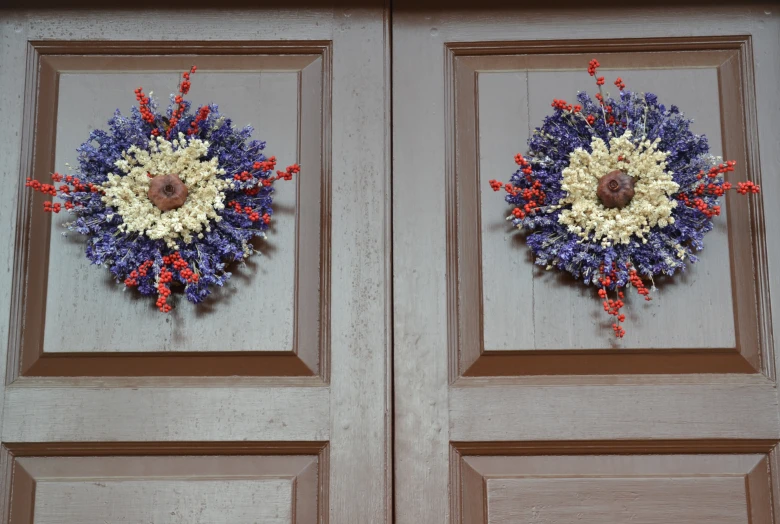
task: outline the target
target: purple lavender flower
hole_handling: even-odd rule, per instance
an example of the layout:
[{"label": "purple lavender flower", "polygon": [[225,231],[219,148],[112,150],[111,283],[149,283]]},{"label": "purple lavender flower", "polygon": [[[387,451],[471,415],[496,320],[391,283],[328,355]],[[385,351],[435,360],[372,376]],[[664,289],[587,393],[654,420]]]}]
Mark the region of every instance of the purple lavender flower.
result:
[{"label": "purple lavender flower", "polygon": [[[570,105],[561,100],[553,100],[554,113],[546,117],[530,139],[528,156],[517,155],[516,160],[520,167],[506,185],[494,180],[490,182],[494,190],[507,189],[506,201],[513,206],[511,220],[514,226],[527,231],[526,242],[534,254],[536,264],[565,271],[586,284],[600,288],[600,296],[606,297],[607,292],[619,292],[630,283],[649,300],[641,280],[660,275],[670,276],[686,269],[686,265],[697,261],[696,253],[702,250],[704,235],[713,229],[712,218],[720,214],[719,199],[733,185],[722,178],[726,172],[734,170],[734,162],[723,163],[710,155],[706,137],[690,131],[691,120],[686,119],[676,106],[664,107],[652,93],[641,94],[627,91],[619,77],[614,84],[621,90],[618,98],[605,97],[601,89],[605,79],[598,77],[599,92],[595,101],[585,93],[577,94],[578,105]],[[610,140],[625,136],[636,145],[644,141],[657,142],[657,150],[666,153],[666,170],[679,188],[668,197],[676,202],[669,220],[652,226],[643,238],[633,234],[627,242],[601,241],[591,232],[581,233],[561,221],[561,214],[573,207],[563,186],[565,169],[570,165],[572,153],[579,150],[591,153],[594,139],[600,139],[609,147]],[[625,334],[619,324],[625,317],[619,313],[622,301],[616,307],[606,307],[617,319],[613,327],[617,336]],[[737,189],[740,194],[757,193],[760,188],[751,182],[740,182]],[[594,77],[599,64],[592,59],[588,71]],[[597,179],[606,173],[593,173]]]},{"label": "purple lavender flower", "polygon": [[[67,229],[86,236],[86,257],[94,264],[107,267],[118,283],[137,288],[142,295],[158,295],[158,307],[162,311],[170,310],[167,300],[171,285],[182,287],[187,300],[198,304],[209,295],[213,286],[222,286],[231,276],[228,266],[254,253],[253,239],[264,236],[272,216],[273,183],[280,179],[288,180],[300,170],[296,164],[274,174],[276,159],[264,155],[265,142],[251,140],[252,128],[236,129],[230,120],[221,115],[216,105],[203,106],[192,114],[190,104],[182,97],[189,91],[189,75],[195,68],[184,74],[178,95],[174,97],[164,114],[159,114],[156,103],[145,96],[140,88],[135,92],[141,107],[132,109],[128,117],[117,110],[105,130],[94,130],[78,149],[78,169],[74,176],[52,175],[55,182],[66,181],[58,188],[30,180],[27,185],[38,191],[58,195],[75,219],[66,224]],[[126,175],[116,164],[131,147],[149,151],[150,137],[158,136],[177,137],[180,132],[190,139],[200,139],[209,143],[208,152],[200,162],[216,158],[224,174],[218,176],[229,182],[224,192],[225,209],[218,210],[218,218],[209,222],[205,232],[188,242],[180,241],[175,250],[162,239],[152,239],[147,234],[124,230],[122,217],[117,209],[105,203],[103,186],[109,179],[108,174]],[[45,210],[58,212],[61,204],[46,203]]]}]

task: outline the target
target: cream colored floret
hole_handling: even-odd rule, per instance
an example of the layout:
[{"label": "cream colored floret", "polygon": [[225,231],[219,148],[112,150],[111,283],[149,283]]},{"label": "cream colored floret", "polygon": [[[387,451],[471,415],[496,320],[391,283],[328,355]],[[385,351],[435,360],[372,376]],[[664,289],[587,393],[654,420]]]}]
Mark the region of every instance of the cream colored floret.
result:
[{"label": "cream colored floret", "polygon": [[[198,139],[189,139],[181,132],[177,138],[170,142],[161,137],[151,138],[149,142],[149,152],[132,145],[115,164],[125,176],[109,173],[107,182],[102,185],[104,191],[103,202],[115,208],[124,221],[119,230],[143,234],[152,239],[163,239],[171,249],[177,249],[179,240],[188,243],[204,230],[209,231],[208,224],[210,220],[221,221],[216,211],[224,209],[225,189],[231,184],[220,176],[226,172],[219,168],[217,157],[205,161],[200,159],[208,152],[209,143]],[[163,212],[154,205],[147,196],[151,178],[146,174],[157,175],[176,174],[187,187],[189,196],[180,208]]]},{"label": "cream colored floret", "polygon": [[[623,136],[611,139],[608,146],[601,138],[594,138],[591,144],[592,154],[580,148],[571,153],[569,166],[563,171],[562,189],[567,192],[567,196],[559,202],[561,206],[572,205],[560,213],[558,222],[567,226],[570,231],[584,238],[591,237],[605,246],[617,243],[629,243],[633,235],[646,243],[644,236],[654,226],[664,227],[674,222],[671,212],[677,206],[677,201],[670,198],[680,187],[672,178],[672,173],[665,171],[668,153],[657,150],[659,140],[634,142],[628,131]],[[607,209],[600,202],[597,195],[598,182],[601,177],[619,168],[636,179],[634,197],[628,205],[621,209]]]}]

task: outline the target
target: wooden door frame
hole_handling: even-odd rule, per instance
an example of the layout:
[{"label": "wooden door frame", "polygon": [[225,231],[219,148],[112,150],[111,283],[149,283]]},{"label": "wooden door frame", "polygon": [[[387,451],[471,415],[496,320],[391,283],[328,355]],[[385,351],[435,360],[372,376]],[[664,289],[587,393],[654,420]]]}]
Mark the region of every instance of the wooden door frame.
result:
[{"label": "wooden door frame", "polygon": [[[777,136],[780,129],[774,118],[761,118],[774,104],[771,78],[778,76],[778,60],[766,58],[773,30],[762,31],[754,21],[777,10],[735,1],[717,9],[712,2],[671,2],[667,9],[631,7],[615,11],[616,1],[587,8],[575,2],[551,2],[548,9],[509,2],[454,3],[445,13],[438,2],[395,1],[394,6],[394,194],[394,279],[396,458],[396,521],[400,524],[427,523],[459,524],[468,503],[462,499],[464,456],[489,455],[735,453],[741,450],[765,455],[776,479],[778,471],[776,445],[780,437],[775,367],[778,356],[769,325],[765,360],[757,373],[646,375],[629,370],[610,375],[592,375],[538,374],[508,370],[499,378],[492,369],[479,376],[464,376],[458,324],[451,324],[458,302],[448,282],[456,278],[458,253],[453,244],[458,229],[448,210],[456,152],[451,88],[453,71],[448,50],[451,46],[484,47],[487,54],[511,54],[516,42],[589,41],[599,37],[597,27],[619,46],[620,39],[711,36],[714,27],[726,26],[729,34],[748,35],[761,53],[763,78],[756,82],[762,98],[757,99],[761,136]],[[778,154],[762,138],[765,196],[780,194],[772,175]],[[780,257],[780,245],[767,237],[767,254],[775,265]],[[404,85],[398,78],[422,78],[420,85]],[[777,515],[780,490],[775,481],[772,490]],[[480,487],[479,474],[471,474],[472,490]],[[655,406],[670,406],[669,411],[653,410]],[[608,406],[609,417],[600,417],[601,412]]]},{"label": "wooden door frame", "polygon": [[[231,431],[226,428],[211,435],[173,422],[182,432],[153,431],[162,443],[160,451],[169,455],[244,454],[249,455],[310,454],[330,477],[321,483],[319,496],[328,512],[321,522],[392,522],[392,331],[391,314],[390,87],[389,10],[381,0],[342,8],[338,2],[272,2],[259,7],[256,2],[222,2],[218,16],[234,16],[237,29],[225,39],[256,42],[263,37],[270,46],[277,38],[287,42],[330,42],[332,53],[327,56],[334,76],[353,83],[354,90],[336,92],[342,112],[333,116],[329,125],[335,135],[329,160],[334,172],[332,220],[339,220],[339,230],[328,232],[333,248],[332,273],[348,271],[351,263],[359,259],[375,270],[350,277],[349,284],[332,290],[329,299],[342,318],[330,318],[330,366],[310,377],[206,377],[198,383],[207,391],[236,388],[238,408],[245,416]],[[55,377],[20,377],[0,392],[0,420],[6,424],[0,462],[0,522],[8,510],[7,487],[16,458],[24,456],[133,456],[150,453],[153,447],[128,440],[128,428],[101,426],[100,408],[112,388],[131,390],[143,406],[163,390],[173,404],[149,415],[150,426],[160,429],[162,420],[186,416],[193,389],[188,377]],[[116,23],[115,11],[132,20],[132,11],[105,7],[99,2],[70,2],[64,10],[61,2],[32,1],[13,4],[26,11],[0,9],[0,30],[13,43],[0,51],[4,65],[13,70],[27,70],[26,61],[30,56],[28,41],[69,41],[74,38],[68,17],[84,21],[77,34],[79,40],[158,40],[152,29],[141,24],[114,33],[101,31]],[[22,430],[8,406],[16,401],[8,397],[19,399],[17,406],[63,402],[81,406],[87,418],[77,423],[95,426],[94,441],[79,442],[76,421],[56,418],[56,407],[46,429],[33,423]],[[14,186],[22,181],[16,177],[25,159],[12,125],[0,131],[2,159]],[[20,126],[30,108],[9,97],[0,100],[4,116]],[[16,224],[16,192],[8,191],[0,200],[3,223]],[[254,11],[266,18],[264,33],[240,20],[240,15],[225,6]],[[194,10],[176,14],[192,23],[214,15],[214,3],[196,1],[187,7],[212,7],[207,11]],[[338,201],[337,190],[345,184],[364,187],[359,202]],[[296,411],[287,429],[275,424],[265,427],[254,419],[272,418],[285,410]],[[4,76],[1,83],[6,93],[23,93],[25,77]],[[164,32],[165,39],[191,41],[185,28]],[[15,231],[2,231],[0,243],[13,251]],[[0,339],[7,341],[9,314],[0,319]],[[368,132],[351,141],[345,140],[357,125]],[[0,287],[10,289],[10,272],[3,271]],[[336,31],[342,27],[353,35],[347,43]],[[0,376],[6,377],[7,358],[0,358]],[[334,34],[329,33],[321,18],[333,21]],[[372,116],[369,126],[362,123],[366,107]],[[288,386],[290,395],[278,395],[279,386]],[[278,444],[290,436],[295,445]],[[60,431],[63,438],[48,438]],[[348,152],[359,141],[362,146]]]}]

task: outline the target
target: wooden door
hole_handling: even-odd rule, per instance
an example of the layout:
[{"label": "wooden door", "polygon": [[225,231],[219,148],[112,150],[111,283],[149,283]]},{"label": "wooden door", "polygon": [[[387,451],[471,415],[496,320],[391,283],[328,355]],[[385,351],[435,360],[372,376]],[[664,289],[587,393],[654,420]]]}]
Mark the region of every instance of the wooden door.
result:
[{"label": "wooden door", "polygon": [[[182,5],[175,11],[7,11],[0,16],[0,88],[2,191],[0,198],[0,339],[8,342],[3,369],[0,521],[11,523],[102,524],[106,523],[205,524],[387,522],[390,510],[388,389],[389,297],[388,117],[386,13],[381,2],[354,10],[333,8],[197,11]],[[159,94],[163,107],[181,72],[196,64],[190,95],[195,103],[216,102],[238,127],[250,124],[280,163],[303,165],[296,183],[277,188],[275,227],[260,248],[263,256],[236,270],[229,284],[203,307],[195,308],[182,299],[168,316],[114,284],[103,269],[88,266],[82,241],[58,235],[63,215],[44,215],[24,186],[26,176],[48,181],[52,171],[65,171],[90,129],[103,127],[117,107],[126,113],[136,103],[133,90],[140,85]]]},{"label": "wooden door", "polygon": [[[476,6],[428,10],[415,2],[401,2],[393,16],[394,260],[396,518],[399,524],[636,523],[780,523],[775,331],[780,263],[780,243],[769,227],[778,221],[778,106],[780,21],[776,5],[693,8],[600,4],[558,9]],[[533,265],[527,247],[505,222],[509,209],[487,183],[515,172],[514,154],[527,152],[526,139],[548,112],[553,98],[572,100],[579,90],[595,91],[585,67],[597,57],[607,78],[621,76],[631,89],[655,93],[695,118],[694,131],[708,135],[714,153],[738,161],[737,177],[762,181],[763,195],[748,206],[744,200],[728,199],[727,212],[707,239],[701,259],[684,277],[660,284],[652,304],[629,298],[628,335],[616,344],[595,291]]]}]

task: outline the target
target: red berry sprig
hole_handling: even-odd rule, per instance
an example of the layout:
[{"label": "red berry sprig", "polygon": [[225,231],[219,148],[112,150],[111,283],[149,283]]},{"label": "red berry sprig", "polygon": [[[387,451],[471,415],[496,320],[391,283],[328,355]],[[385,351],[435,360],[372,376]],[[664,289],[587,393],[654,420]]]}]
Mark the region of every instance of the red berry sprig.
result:
[{"label": "red berry sprig", "polygon": [[159,274],[157,287],[158,293],[158,297],[156,304],[160,312],[166,313],[172,310],[172,306],[167,303],[167,299],[171,294],[171,290],[166,284],[170,283],[173,279],[173,273],[165,267],[162,267]]},{"label": "red berry sprig", "polygon": [[199,280],[199,275],[191,269],[189,265],[181,256],[179,252],[175,252],[170,255],[162,257],[163,265],[160,269],[157,282],[158,298],[156,304],[159,310],[164,313],[171,311],[172,306],[166,302],[171,293],[171,291],[167,284],[173,281],[174,274],[169,267],[178,272],[181,279],[188,283],[197,283]]},{"label": "red berry sprig", "polygon": [[196,72],[197,67],[193,65],[189,71],[182,74],[182,81],[179,85],[179,92],[174,99],[177,106],[173,111],[172,115],[169,122],[166,135],[169,139],[173,130],[178,123],[185,110],[184,95],[187,95],[191,86],[190,77],[191,74]]},{"label": "red berry sprig", "polygon": [[600,269],[602,275],[598,281],[602,287],[598,290],[599,297],[603,299],[603,305],[604,311],[615,318],[612,327],[614,333],[617,338],[623,338],[625,334],[625,330],[621,325],[625,320],[625,315],[621,313],[621,309],[625,306],[624,299],[624,294],[622,290],[617,289],[617,299],[607,299],[608,293],[607,288],[617,281],[617,274],[614,262],[612,268],[606,275],[604,272],[604,265]]},{"label": "red berry sprig", "polygon": [[[159,271],[156,287],[158,294],[156,305],[159,311],[165,313],[171,311],[172,306],[166,302],[171,294],[171,290],[168,285],[174,280],[174,270],[185,283],[197,283],[199,280],[199,276],[181,256],[179,252],[175,252],[170,255],[162,257],[163,264]],[[146,277],[153,268],[154,264],[153,260],[146,260],[137,269],[130,272],[124,283],[126,287],[134,287],[139,285],[139,278]]]},{"label": "red berry sprig", "polygon": [[[620,121],[613,115],[613,108],[605,104],[604,94],[602,87],[605,83],[605,76],[600,76],[596,78],[596,85],[598,86],[599,92],[594,95],[598,101],[604,112],[604,120],[607,125],[614,126],[616,124],[626,128],[629,123]],[[589,62],[588,69],[588,73],[592,76],[596,76],[597,70],[600,65],[597,59],[593,59]],[[613,84],[621,91],[625,88],[622,78],[618,77]],[[593,125],[597,118],[593,115],[589,115],[585,118],[589,125]]]},{"label": "red berry sprig", "polygon": [[200,131],[198,123],[205,121],[208,117],[210,113],[210,108],[207,106],[203,106],[199,108],[199,109],[194,120],[190,125],[190,129],[187,130],[188,135],[194,135]]},{"label": "red berry sprig", "polygon": [[646,301],[653,300],[649,295],[649,291],[646,287],[643,281],[634,268],[629,271],[629,282],[636,288],[639,295],[643,296]]},{"label": "red berry sprig", "polygon": [[[598,294],[603,301],[603,305],[604,311],[615,318],[612,328],[614,333],[617,338],[623,338],[626,332],[621,324],[624,323],[626,317],[621,311],[625,304],[624,300],[625,296],[622,289],[616,287],[617,295],[617,299],[608,299],[608,288],[617,283],[617,275],[616,266],[613,262],[612,268],[606,273],[603,264],[600,270],[602,275],[598,280],[600,287]],[[639,295],[643,296],[646,301],[652,300],[649,295],[649,291],[635,268],[631,267],[631,264],[627,264],[629,284],[635,287]]]},{"label": "red berry sprig", "polygon": [[147,276],[148,270],[152,268],[153,264],[153,260],[148,260],[143,263],[135,270],[131,271],[129,275],[125,280],[124,283],[126,287],[133,287],[138,285],[138,278]]},{"label": "red berry sprig", "polygon": [[[248,186],[243,189],[243,193],[249,196],[256,196],[260,191],[261,187],[271,187],[276,180],[292,180],[293,175],[300,173],[300,167],[297,163],[286,167],[284,171],[278,170],[275,176],[262,177],[275,168],[277,162],[275,157],[271,157],[264,161],[258,161],[253,163],[253,171],[243,171],[239,173],[235,173],[232,178],[237,182],[244,183]],[[266,212],[261,216],[258,211],[249,206],[243,206],[236,201],[232,200],[226,203],[227,207],[232,209],[235,213],[242,214],[246,214],[252,222],[256,222],[262,219],[265,224],[269,224],[271,220],[271,216]]]},{"label": "red berry sprig", "polygon": [[242,171],[244,172],[234,174],[233,179],[238,181],[242,181],[245,182],[253,179],[253,176],[247,171]]},{"label": "red berry sprig", "polygon": [[563,111],[567,111],[576,114],[582,112],[582,106],[578,104],[573,105],[568,103],[564,100],[553,99],[551,106],[556,109]]},{"label": "red berry sprig", "polygon": [[738,182],[736,188],[729,182],[723,180],[726,173],[735,171],[736,161],[728,161],[711,167],[706,174],[703,170],[696,176],[697,182],[690,191],[677,193],[676,198],[687,207],[699,210],[706,217],[710,218],[721,215],[721,206],[717,204],[710,205],[700,197],[705,195],[719,197],[723,196],[727,190],[736,189],[738,194],[745,195],[749,193],[756,194],[760,192],[760,186],[751,181]]},{"label": "red berry sprig", "polygon": [[142,86],[135,89],[136,100],[139,102],[139,110],[141,114],[143,120],[154,125],[156,118],[154,114],[149,107],[150,101],[149,97],[144,94]]},{"label": "red berry sprig", "polygon": [[597,71],[597,68],[600,67],[600,63],[594,58],[589,62],[588,67],[588,72],[590,76],[595,76]]},{"label": "red berry sprig", "polygon": [[744,182],[739,182],[737,185],[737,193],[744,195],[750,193],[756,194],[760,192],[760,187],[751,181]]},{"label": "red berry sprig", "polygon": [[83,184],[78,178],[71,175],[64,176],[56,172],[52,174],[52,181],[58,183],[63,181],[67,182],[57,187],[53,184],[48,184],[29,178],[26,179],[25,186],[30,188],[35,191],[52,196],[58,196],[66,200],[64,204],[56,203],[47,200],[42,204],[45,212],[59,213],[63,207],[67,210],[70,210],[77,206],[82,206],[84,203],[79,200],[85,197],[84,193],[91,193],[102,192],[101,188],[91,183]]},{"label": "red berry sprig", "polygon": [[54,185],[42,183],[37,180],[34,180],[28,177],[24,186],[32,188],[35,191],[54,196],[57,196],[57,189]]},{"label": "red berry sprig", "polygon": [[569,104],[564,100],[553,99],[553,101],[551,105],[553,108],[558,109],[564,111],[572,111],[573,107],[571,104]]},{"label": "red berry sprig", "polygon": [[532,184],[530,188],[518,188],[509,183],[505,184],[497,180],[490,180],[489,185],[494,191],[498,191],[503,188],[507,193],[513,196],[520,196],[525,202],[521,207],[517,207],[513,209],[512,213],[515,218],[523,219],[528,215],[534,213],[543,206],[546,200],[546,194],[541,188],[541,182],[532,178],[533,169],[530,163],[519,153],[515,157],[515,163],[520,166],[522,173],[526,175],[526,181]]},{"label": "red berry sprig", "polygon": [[292,180],[294,174],[298,174],[300,171],[300,167],[297,163],[289,166],[283,171],[276,171],[277,175],[276,180],[283,179],[287,181]]}]

